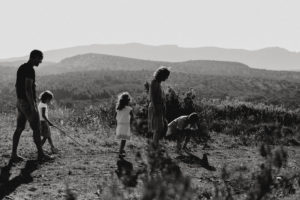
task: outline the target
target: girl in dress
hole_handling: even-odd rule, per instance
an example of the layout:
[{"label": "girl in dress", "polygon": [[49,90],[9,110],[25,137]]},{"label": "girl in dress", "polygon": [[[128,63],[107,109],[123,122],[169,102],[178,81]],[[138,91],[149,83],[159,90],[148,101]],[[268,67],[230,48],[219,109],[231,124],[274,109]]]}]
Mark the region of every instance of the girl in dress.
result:
[{"label": "girl in dress", "polygon": [[130,127],[133,117],[132,108],[129,106],[131,98],[128,92],[122,92],[118,97],[118,99],[116,107],[116,117],[117,123],[116,134],[116,138],[121,140],[119,152],[119,157],[123,157],[125,156],[125,152],[124,147],[125,149],[126,140],[130,140],[131,136],[131,132]]},{"label": "girl in dress", "polygon": [[58,149],[56,149],[53,143],[51,136],[50,126],[53,126],[52,121],[51,123],[48,117],[48,105],[51,101],[53,98],[53,93],[50,91],[49,90],[42,92],[40,95],[40,101],[38,105],[38,110],[41,123],[41,136],[43,137],[42,141],[42,145],[44,145],[47,139],[49,143],[50,144],[52,153],[58,153]]}]

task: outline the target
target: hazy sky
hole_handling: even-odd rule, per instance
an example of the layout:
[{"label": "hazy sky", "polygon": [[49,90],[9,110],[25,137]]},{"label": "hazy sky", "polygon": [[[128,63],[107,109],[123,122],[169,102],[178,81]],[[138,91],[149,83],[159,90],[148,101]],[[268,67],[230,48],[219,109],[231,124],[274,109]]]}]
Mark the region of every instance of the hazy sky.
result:
[{"label": "hazy sky", "polygon": [[43,50],[47,50],[80,45],[97,44],[110,44],[135,42],[154,45],[169,44],[174,44],[185,47],[215,46],[229,48],[258,49],[271,46],[278,46],[294,51],[300,51],[300,0],[294,0],[0,0],[0,58],[27,55],[31,49],[36,48]]}]

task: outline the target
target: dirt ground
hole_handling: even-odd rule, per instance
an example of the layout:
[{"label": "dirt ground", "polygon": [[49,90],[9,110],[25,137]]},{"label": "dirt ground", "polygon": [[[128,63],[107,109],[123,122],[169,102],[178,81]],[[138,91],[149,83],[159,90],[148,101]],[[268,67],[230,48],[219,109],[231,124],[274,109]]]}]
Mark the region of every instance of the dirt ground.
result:
[{"label": "dirt ground", "polygon": [[[54,200],[65,199],[67,185],[76,195],[78,199],[105,199],[103,191],[101,189],[104,184],[108,185],[107,181],[114,181],[122,187],[115,174],[117,157],[118,142],[113,139],[113,130],[110,134],[102,134],[100,137],[99,132],[88,132],[83,129],[68,132],[84,145],[84,147],[80,147],[64,136],[53,130],[53,140],[60,152],[55,155],[55,161],[39,164],[35,161],[36,157],[36,151],[32,137],[32,132],[27,128],[21,138],[19,148],[19,154],[27,159],[10,167],[5,168],[9,160],[11,149],[11,142],[15,124],[13,115],[1,116],[0,127],[0,167],[2,170],[0,180],[0,199],[41,199]],[[258,169],[259,165],[263,160],[259,154],[258,147],[248,147],[236,145],[232,137],[214,134],[212,142],[209,149],[202,150],[202,146],[192,147],[194,160],[186,155],[180,156],[174,153],[174,143],[168,144],[168,150],[171,157],[176,160],[183,173],[191,178],[193,187],[198,188],[204,191],[213,191],[214,185],[221,182],[220,174],[224,165],[230,171],[234,171],[237,167],[241,167],[245,166],[249,169],[248,174]],[[300,148],[292,147],[285,147],[289,156],[287,166],[282,170],[282,174],[300,171]],[[135,136],[133,140],[127,147],[127,159],[134,163],[135,161],[135,154],[145,146],[146,140]],[[202,158],[204,153],[208,153],[208,160],[211,166],[209,169],[203,167],[197,158]],[[136,199],[142,196],[142,189],[138,187],[134,189],[123,191],[129,194],[128,200],[131,192]],[[295,194],[282,198],[287,200],[294,199],[300,199],[299,187]],[[45,149],[49,153],[49,145],[46,143]],[[5,174],[7,182],[3,182]],[[8,190],[6,185],[10,185]]]}]

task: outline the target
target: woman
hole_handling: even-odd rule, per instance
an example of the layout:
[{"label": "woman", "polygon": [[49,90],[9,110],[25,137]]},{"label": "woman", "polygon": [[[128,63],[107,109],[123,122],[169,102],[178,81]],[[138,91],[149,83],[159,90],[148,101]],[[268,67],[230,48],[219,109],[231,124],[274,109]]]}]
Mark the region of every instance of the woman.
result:
[{"label": "woman", "polygon": [[165,135],[167,129],[166,112],[166,104],[164,91],[162,90],[161,83],[162,82],[167,80],[169,76],[170,72],[168,68],[163,66],[159,68],[154,72],[154,77],[150,85],[149,92],[150,98],[150,102],[148,110],[148,126],[149,132],[153,132],[153,140],[154,144],[158,144],[160,138],[164,135]]}]

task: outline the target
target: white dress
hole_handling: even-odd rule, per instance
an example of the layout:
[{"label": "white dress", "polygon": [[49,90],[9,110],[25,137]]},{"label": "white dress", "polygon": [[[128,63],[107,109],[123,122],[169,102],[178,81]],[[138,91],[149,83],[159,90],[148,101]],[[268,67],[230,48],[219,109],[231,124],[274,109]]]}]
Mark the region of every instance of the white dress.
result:
[{"label": "white dress", "polygon": [[47,104],[43,103],[44,102],[39,102],[38,106],[38,110],[40,119],[40,121],[45,121],[45,119],[43,117],[42,113],[42,109],[45,108],[45,115],[47,118],[48,120],[48,108]]},{"label": "white dress", "polygon": [[131,136],[130,125],[130,117],[131,119],[130,113],[132,109],[130,106],[127,106],[120,110],[115,111],[117,112],[116,119],[117,121],[116,136],[117,139],[128,140],[129,140]]}]

